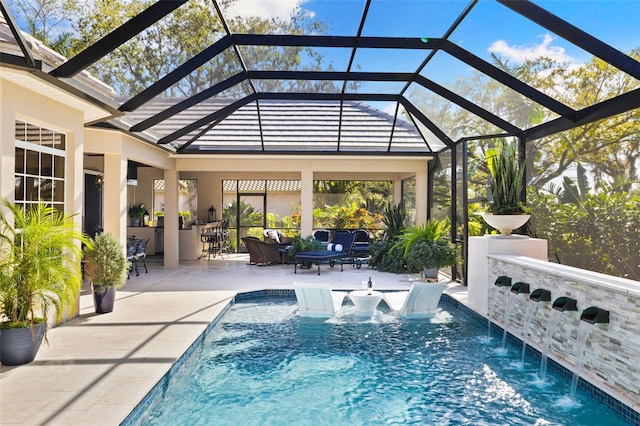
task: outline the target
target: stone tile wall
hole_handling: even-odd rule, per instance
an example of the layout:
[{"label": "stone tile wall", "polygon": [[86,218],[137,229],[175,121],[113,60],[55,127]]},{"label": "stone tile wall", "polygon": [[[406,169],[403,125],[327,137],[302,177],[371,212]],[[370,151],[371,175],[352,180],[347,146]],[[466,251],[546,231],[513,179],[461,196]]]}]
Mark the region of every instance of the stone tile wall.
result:
[{"label": "stone tile wall", "polygon": [[[610,323],[594,325],[588,335],[584,350],[581,377],[636,410],[640,411],[640,282],[619,279],[556,264],[550,269],[542,262],[518,256],[489,256],[489,288],[488,301],[490,318],[518,338],[523,339],[523,324],[528,304],[537,302],[530,301],[528,293],[517,295],[509,291],[510,287],[500,287],[493,285],[498,277],[504,275],[512,277],[512,285],[519,281],[529,283],[531,291],[541,288],[551,291],[551,302],[538,302],[528,331],[527,343],[539,351],[543,349],[543,343],[550,316],[553,301],[564,296],[577,300],[578,312],[563,312],[560,316],[549,349],[549,357],[571,371],[575,370],[577,335],[581,312],[590,307],[597,306],[610,312]],[[504,322],[504,313],[510,297],[513,304],[509,319]]]}]

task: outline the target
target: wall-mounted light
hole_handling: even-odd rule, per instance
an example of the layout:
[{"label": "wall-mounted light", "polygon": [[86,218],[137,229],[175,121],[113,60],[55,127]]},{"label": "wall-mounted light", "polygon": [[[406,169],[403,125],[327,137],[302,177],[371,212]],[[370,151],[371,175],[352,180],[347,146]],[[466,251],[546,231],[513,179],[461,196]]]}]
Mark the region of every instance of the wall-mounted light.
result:
[{"label": "wall-mounted light", "polygon": [[102,191],[104,183],[104,179],[103,175],[97,175],[95,179],[95,185],[98,191]]}]

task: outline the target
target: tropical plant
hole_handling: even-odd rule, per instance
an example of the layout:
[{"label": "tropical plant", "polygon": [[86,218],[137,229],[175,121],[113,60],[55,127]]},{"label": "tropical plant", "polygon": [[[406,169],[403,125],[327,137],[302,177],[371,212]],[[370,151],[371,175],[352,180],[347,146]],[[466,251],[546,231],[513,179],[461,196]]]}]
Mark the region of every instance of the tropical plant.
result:
[{"label": "tropical plant", "polygon": [[322,249],[322,243],[316,239],[311,235],[304,237],[299,235],[295,235],[292,239],[290,246],[287,249],[289,255],[293,257],[296,253],[312,251],[318,251]]},{"label": "tropical plant", "polygon": [[365,207],[358,207],[356,203],[352,203],[348,205],[339,205],[325,206],[322,208],[315,208],[313,211],[314,228],[341,229],[376,229],[382,219],[381,215],[375,214],[371,214]]},{"label": "tropical plant", "polygon": [[63,311],[68,308],[75,309],[76,298],[79,294],[82,283],[80,265],[82,254],[80,244],[90,244],[91,240],[75,227],[72,216],[65,215],[46,203],[36,203],[24,208],[3,199],[1,204],[5,208],[0,213],[0,240],[2,256],[0,263],[0,314],[6,319],[1,328],[18,328],[32,326],[37,323],[46,322],[49,308],[54,306],[57,321],[61,320]]},{"label": "tropical plant", "polygon": [[85,275],[92,283],[94,291],[101,292],[111,287],[120,288],[126,281],[129,264],[126,259],[121,245],[117,239],[112,235],[107,233],[96,234],[96,236],[92,243],[86,246],[84,251],[86,260],[85,271]]},{"label": "tropical plant", "polygon": [[596,187],[597,193],[585,195],[584,199],[578,203],[573,202],[559,203],[557,195],[529,189],[527,199],[532,210],[532,220],[529,227],[534,237],[548,239],[548,249],[551,260],[567,265],[634,280],[640,280],[640,264],[637,259],[640,251],[640,240],[637,236],[637,231],[640,227],[640,194],[625,191],[626,183],[622,183],[620,187],[610,184],[601,184]]},{"label": "tropical plant", "polygon": [[458,254],[456,246],[447,240],[443,239],[431,241],[420,240],[414,243],[411,247],[406,257],[406,264],[408,272],[419,272],[425,269],[436,269],[453,266],[457,263],[458,258]]},{"label": "tropical plant", "polygon": [[129,217],[137,219],[142,219],[146,210],[145,209],[145,205],[142,203],[138,205],[131,205],[128,210],[128,213]]},{"label": "tropical plant", "polygon": [[404,257],[406,258],[413,245],[419,241],[431,242],[446,239],[450,230],[450,222],[448,218],[440,220],[434,220],[428,221],[424,224],[414,226],[404,229],[400,235],[398,235],[398,240],[394,246],[398,248],[402,251]]},{"label": "tropical plant", "polygon": [[406,210],[404,200],[396,205],[389,205],[384,211],[382,217],[382,221],[386,228],[385,234],[381,242],[374,245],[370,250],[369,266],[373,268],[377,268],[382,271],[395,272],[400,272],[403,268],[402,264],[398,267],[395,262],[391,261],[392,255],[388,254],[391,249],[397,241],[397,237],[405,227],[406,219]]},{"label": "tropical plant", "polygon": [[372,257],[370,260],[370,266],[384,272],[399,273],[406,272],[406,265],[402,250],[402,249],[395,246],[396,239],[389,239],[381,242],[372,252]]},{"label": "tropical plant", "polygon": [[489,171],[490,177],[489,181],[491,198],[490,203],[490,209],[493,214],[509,215],[510,214],[521,214],[525,213],[525,208],[521,200],[525,167],[523,162],[518,161],[515,143],[504,143],[501,150],[493,149],[487,150],[486,157],[487,167]]},{"label": "tropical plant", "polygon": [[[578,161],[576,171],[576,178],[575,180],[567,176],[563,176],[562,187],[559,186],[552,182],[549,182],[543,189],[543,191],[554,194],[557,198],[558,202],[563,204],[568,203],[579,204],[585,201],[591,189],[588,183],[587,172],[581,162]],[[637,180],[630,180],[626,179],[622,182],[615,183],[614,185],[620,189],[628,185],[630,186],[634,183],[637,183]],[[615,192],[619,191],[611,191]]]},{"label": "tropical plant", "polygon": [[384,211],[382,220],[386,227],[386,238],[392,239],[401,233],[405,227],[407,218],[406,206],[404,200],[396,205],[389,205]]}]

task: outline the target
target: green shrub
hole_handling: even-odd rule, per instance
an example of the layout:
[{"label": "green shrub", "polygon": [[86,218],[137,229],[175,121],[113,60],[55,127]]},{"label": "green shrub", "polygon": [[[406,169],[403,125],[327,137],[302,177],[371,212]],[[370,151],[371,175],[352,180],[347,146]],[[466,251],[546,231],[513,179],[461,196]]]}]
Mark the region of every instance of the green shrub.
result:
[{"label": "green shrub", "polygon": [[406,265],[409,272],[419,272],[425,269],[449,267],[457,264],[458,255],[456,246],[444,239],[433,241],[418,241],[412,245],[406,257]]},{"label": "green shrub", "polygon": [[119,242],[113,235],[106,233],[97,234],[92,244],[87,245],[84,251],[87,262],[85,269],[85,275],[93,284],[94,291],[101,292],[111,287],[120,288],[126,281],[127,277],[128,263],[125,257],[123,249]]}]

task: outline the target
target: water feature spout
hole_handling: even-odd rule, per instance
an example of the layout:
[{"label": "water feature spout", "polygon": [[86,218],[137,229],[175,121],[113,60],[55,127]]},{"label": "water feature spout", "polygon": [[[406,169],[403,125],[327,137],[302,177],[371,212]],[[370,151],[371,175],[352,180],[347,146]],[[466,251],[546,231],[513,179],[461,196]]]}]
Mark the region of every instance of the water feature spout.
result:
[{"label": "water feature spout", "polygon": [[511,287],[511,291],[512,293],[521,294],[529,294],[530,292],[530,287],[528,283],[522,282],[517,282]]},{"label": "water feature spout", "polygon": [[494,284],[495,285],[499,287],[511,287],[512,283],[512,278],[508,276],[501,276],[496,279],[496,280]]},{"label": "water feature spout", "polygon": [[582,312],[580,319],[590,324],[609,323],[609,311],[602,309],[598,307],[589,307]]},{"label": "water feature spout", "polygon": [[567,297],[559,297],[554,301],[552,307],[552,308],[561,312],[572,311],[578,311],[577,305],[577,301],[575,299]]},{"label": "water feature spout", "polygon": [[536,302],[550,302],[551,300],[551,293],[549,290],[543,289],[537,289],[530,293],[530,300]]}]

